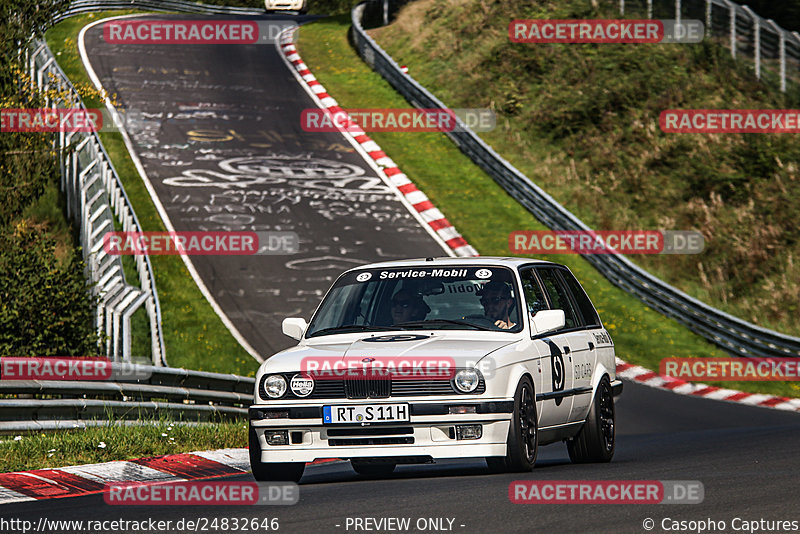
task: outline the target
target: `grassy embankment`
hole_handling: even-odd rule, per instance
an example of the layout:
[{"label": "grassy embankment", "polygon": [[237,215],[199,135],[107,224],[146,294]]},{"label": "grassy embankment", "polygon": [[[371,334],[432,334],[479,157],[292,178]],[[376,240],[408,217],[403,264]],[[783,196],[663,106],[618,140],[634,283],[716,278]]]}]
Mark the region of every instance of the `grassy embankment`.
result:
[{"label": "grassy embankment", "polygon": [[[522,2],[433,2],[425,0],[409,4],[394,24],[371,32],[397,61],[410,66],[411,74],[451,107],[487,107],[497,111],[499,128],[481,136],[509,161],[595,229],[695,229],[706,235],[706,250],[700,255],[649,255],[632,257],[641,266],[695,297],[736,316],[777,331],[800,335],[800,265],[794,259],[800,257],[800,148],[792,134],[664,134],[658,126],[658,116],[665,109],[797,109],[800,99],[797,85],[784,96],[772,84],[755,80],[750,59],[732,60],[728,50],[711,40],[695,45],[540,45],[510,43],[507,26],[513,18],[614,18],[619,15],[612,3],[601,2],[603,8],[593,8],[589,0]],[[771,82],[775,71],[765,71],[764,78]]]},{"label": "grassy embankment", "polygon": [[[375,133],[370,134],[403,170],[432,200],[473,246],[483,255],[509,255],[508,234],[516,230],[536,230],[545,228],[456,148],[443,134],[415,133]],[[666,318],[612,285],[581,258],[576,256],[545,257],[568,265],[583,283],[615,340],[618,357],[657,370],[659,361],[664,357],[725,356],[723,352],[671,319]],[[328,91],[346,108],[400,108],[409,106],[384,80],[360,60],[346,39],[350,17],[342,16],[316,22],[301,28],[299,42],[301,56]],[[498,84],[481,78],[490,74],[477,72],[477,66],[463,67],[439,78],[444,62],[440,57],[450,57],[452,44],[444,36],[420,23],[435,21],[433,2],[412,3],[407,9],[421,10],[412,22],[401,16],[397,28],[405,24],[416,24],[416,32],[407,33],[391,26],[383,32],[394,31],[391,37],[379,35],[383,43],[393,39],[392,52],[402,49],[396,58],[401,63],[410,65],[412,73],[437,94],[442,86],[452,87],[442,99],[453,107],[487,107],[492,104],[476,98],[482,87],[495,88]],[[499,113],[499,129],[486,138],[506,157],[573,209],[577,206],[559,191],[550,191],[551,185],[522,164],[529,159],[540,163],[553,177],[562,154],[543,143],[537,146],[511,145],[510,141],[523,139],[523,132],[518,131]],[[800,397],[800,391],[794,384],[741,382],[718,384],[747,391]],[[451,13],[449,9],[440,9],[437,17],[447,17],[454,26],[459,19],[470,22],[476,35],[490,34],[502,41],[506,25],[496,31],[480,26],[465,13]],[[557,183],[584,182],[590,176],[580,171],[571,177],[559,172]],[[585,210],[576,209],[579,215],[598,227],[625,228],[622,224],[603,224],[588,217]],[[473,99],[453,100],[450,91],[472,92]],[[606,196],[595,187],[584,184],[584,188],[607,200]],[[433,58],[426,57],[414,47],[429,48]],[[484,55],[492,58],[495,52],[487,48]],[[427,83],[434,78],[439,81],[439,87]],[[631,83],[620,79],[614,87]],[[465,11],[472,4],[459,3]],[[644,129],[653,135],[651,124]],[[502,70],[490,70],[500,77]],[[436,44],[440,37],[444,37],[444,43]]]}]

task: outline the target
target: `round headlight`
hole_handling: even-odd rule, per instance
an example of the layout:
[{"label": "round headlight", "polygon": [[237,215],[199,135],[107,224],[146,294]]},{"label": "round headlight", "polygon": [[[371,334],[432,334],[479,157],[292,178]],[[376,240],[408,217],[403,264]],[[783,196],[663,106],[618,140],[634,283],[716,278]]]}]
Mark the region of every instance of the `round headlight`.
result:
[{"label": "round headlight", "polygon": [[474,369],[465,369],[457,372],[454,378],[455,385],[458,390],[464,393],[469,393],[477,389],[479,385],[479,381],[480,377],[478,371]]},{"label": "round headlight", "polygon": [[263,390],[269,398],[279,398],[283,396],[287,389],[287,383],[284,377],[280,375],[269,375],[264,382],[264,386]]}]

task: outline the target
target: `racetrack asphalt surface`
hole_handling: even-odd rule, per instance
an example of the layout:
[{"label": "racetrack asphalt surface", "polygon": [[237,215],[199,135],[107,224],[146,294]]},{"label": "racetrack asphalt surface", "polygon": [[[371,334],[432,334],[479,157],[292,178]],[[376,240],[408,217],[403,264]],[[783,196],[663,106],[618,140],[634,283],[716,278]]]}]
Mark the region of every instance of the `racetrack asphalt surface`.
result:
[{"label": "racetrack asphalt surface", "polygon": [[[728,533],[733,519],[800,520],[797,492],[800,421],[799,414],[679,395],[626,381],[624,393],[616,399],[618,438],[612,463],[572,465],[561,442],[540,448],[537,464],[532,473],[490,474],[484,461],[447,460],[431,465],[400,465],[392,476],[371,480],[355,474],[348,463],[309,465],[300,484],[300,501],[292,506],[193,507],[189,506],[107,506],[100,495],[3,505],[3,517],[37,521],[39,517],[84,520],[142,519],[169,520],[208,518],[279,518],[280,532],[306,533],[380,532],[347,529],[347,518],[410,517],[412,527],[421,518],[453,518],[452,532],[481,532],[644,533],[643,521],[650,517],[657,524],[651,532],[674,532],[660,528],[663,519],[726,521]],[[695,480],[704,483],[704,501],[699,504],[603,504],[511,504],[508,495],[509,484],[515,480],[587,480]],[[225,480],[252,480],[248,475]]]},{"label": "racetrack asphalt surface", "polygon": [[[115,95],[119,108],[126,110],[127,128],[135,150],[176,231],[210,231],[295,232],[299,237],[299,253],[250,256],[236,255],[192,255],[191,260],[211,294],[248,343],[264,358],[295,343],[281,333],[281,321],[286,317],[309,318],[336,277],[346,269],[375,261],[448,255],[401,202],[401,196],[384,183],[340,133],[305,132],[300,125],[303,109],[318,109],[287,68],[273,41],[255,45],[205,44],[200,45],[110,44],[103,39],[103,23],[86,31],[85,44],[91,65],[109,94]],[[267,37],[297,18],[291,16],[255,19],[271,25]],[[139,18],[164,20],[189,18],[175,15]]]},{"label": "racetrack asphalt surface", "polygon": [[[617,402],[617,445],[614,460],[607,464],[572,465],[562,443],[541,447],[536,467],[531,473],[490,475],[484,461],[447,460],[431,465],[403,465],[388,477],[372,480],[357,475],[346,462],[308,466],[300,485],[300,502],[292,506],[210,507],[167,506],[139,507],[105,505],[102,495],[9,504],[0,509],[4,517],[37,521],[39,517],[77,520],[239,518],[278,517],[282,533],[380,532],[348,528],[347,518],[411,518],[412,531],[421,518],[452,518],[452,532],[644,533],[643,520],[653,518],[656,532],[676,531],[662,529],[662,519],[725,521],[730,533],[733,518],[800,521],[798,502],[800,418],[797,414],[685,396],[628,382]],[[301,258],[321,268],[304,270],[287,267],[288,258],[276,256],[254,258],[200,257],[193,261],[224,309],[252,344],[265,352],[278,347],[279,319],[289,313],[307,316],[322,295],[300,292],[324,290],[336,274],[353,262],[405,256],[442,255],[441,250],[389,194],[375,191],[380,198],[362,205],[388,216],[377,224],[375,216],[360,218],[361,209],[336,211],[327,199],[315,204],[308,192],[334,187],[297,176],[294,162],[287,170],[265,175],[287,181],[230,186],[166,185],[164,180],[185,177],[171,183],[196,184],[197,170],[228,185],[249,173],[220,163],[241,157],[288,157],[297,161],[326,159],[362,169],[361,181],[344,184],[354,190],[375,174],[338,134],[308,134],[300,129],[296,116],[303,107],[314,107],[271,46],[217,47],[128,48],[103,44],[98,27],[86,36],[91,61],[109,91],[119,93],[123,105],[156,115],[186,106],[188,118],[156,116],[149,134],[131,134],[147,171],[177,229],[241,229],[257,225],[296,231],[310,247]],[[696,480],[703,483],[705,495],[702,504],[656,505],[511,504],[507,493],[513,480],[586,480]],[[246,193],[273,200],[273,191],[290,186],[301,193],[301,201],[257,202],[252,206],[287,206],[288,212],[247,211],[254,219],[232,217],[243,213],[232,208],[221,211],[230,217],[214,221],[209,206],[249,203]],[[201,129],[215,142],[198,141]],[[203,116],[197,110],[213,110],[215,116]],[[255,133],[262,129],[270,134],[266,138]],[[262,161],[261,170],[275,164]],[[228,480],[251,480],[248,475]],[[380,187],[371,181],[366,188]]]}]

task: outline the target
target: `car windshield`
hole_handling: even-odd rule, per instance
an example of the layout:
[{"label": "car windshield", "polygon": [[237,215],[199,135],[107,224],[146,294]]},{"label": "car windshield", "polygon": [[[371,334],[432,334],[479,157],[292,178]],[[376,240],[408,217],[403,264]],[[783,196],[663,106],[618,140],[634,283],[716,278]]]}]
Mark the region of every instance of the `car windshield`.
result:
[{"label": "car windshield", "polygon": [[415,330],[460,329],[520,332],[519,299],[512,271],[504,266],[419,266],[358,270],[347,273],[338,279],[310,323],[306,337],[339,333],[387,331],[392,330]]}]

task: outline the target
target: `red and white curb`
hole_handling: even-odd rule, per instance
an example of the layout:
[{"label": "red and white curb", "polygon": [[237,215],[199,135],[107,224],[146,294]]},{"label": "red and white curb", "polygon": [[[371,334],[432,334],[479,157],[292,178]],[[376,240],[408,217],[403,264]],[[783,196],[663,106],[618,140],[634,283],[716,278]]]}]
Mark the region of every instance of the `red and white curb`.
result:
[{"label": "red and white curb", "polygon": [[[244,474],[250,472],[248,448],[232,448],[217,450],[196,452],[120,461],[9,473],[0,473],[0,504],[57,498],[74,497],[104,492],[107,484],[120,482],[163,483],[217,478]],[[332,462],[337,459],[322,459],[311,463],[316,464]]]},{"label": "red and white curb", "polygon": [[[388,180],[393,184],[416,211],[420,217],[457,256],[465,257],[478,256],[478,252],[458,233],[454,227],[434,205],[424,193],[418,189],[396,164],[363,130],[348,127],[349,132],[341,132],[347,137],[351,137],[369,156],[379,167]],[[296,28],[284,30],[279,39],[280,48],[286,59],[294,68],[305,85],[320,107],[335,113],[345,112],[314,76],[301,58],[292,39]]]},{"label": "red and white curb", "polygon": [[703,384],[690,382],[657,373],[645,368],[625,362],[617,357],[617,377],[628,379],[647,386],[671,391],[679,394],[738,403],[747,405],[763,407],[789,411],[800,411],[800,399],[774,396],[774,395],[750,393]]}]

